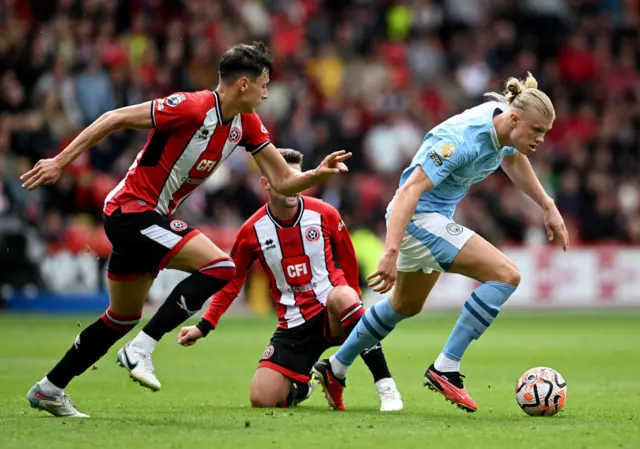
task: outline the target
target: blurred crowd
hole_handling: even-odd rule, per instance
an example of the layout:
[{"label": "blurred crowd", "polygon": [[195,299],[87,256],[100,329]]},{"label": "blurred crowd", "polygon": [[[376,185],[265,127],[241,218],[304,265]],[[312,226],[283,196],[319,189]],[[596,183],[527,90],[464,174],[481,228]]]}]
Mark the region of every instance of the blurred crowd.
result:
[{"label": "blurred crowd", "polygon": [[[82,129],[106,111],[182,91],[215,88],[219,55],[234,43],[262,40],[274,50],[277,58],[267,101],[258,110],[276,145],[302,151],[307,167],[316,164],[325,154],[341,147],[354,152],[349,173],[313,192],[341,210],[350,229],[384,236],[384,211],[397,186],[400,172],[412,157],[429,127],[481,101],[484,91],[500,91],[509,76],[524,77],[530,70],[554,102],[558,118],[543,147],[531,158],[534,168],[565,216],[574,242],[640,241],[640,75],[640,0],[39,0],[0,0],[0,215],[37,232],[49,251],[68,246],[77,251],[88,245],[101,255],[110,251],[100,224],[103,198],[123,176],[145,141],[146,133],[123,130],[108,137],[74,163],[56,185],[28,194],[18,178],[40,158],[58,154]],[[236,228],[264,202],[255,164],[239,150],[182,208],[181,216],[204,230],[227,249]],[[473,188],[458,208],[456,218],[496,244],[542,241],[541,213],[500,172]]]}]

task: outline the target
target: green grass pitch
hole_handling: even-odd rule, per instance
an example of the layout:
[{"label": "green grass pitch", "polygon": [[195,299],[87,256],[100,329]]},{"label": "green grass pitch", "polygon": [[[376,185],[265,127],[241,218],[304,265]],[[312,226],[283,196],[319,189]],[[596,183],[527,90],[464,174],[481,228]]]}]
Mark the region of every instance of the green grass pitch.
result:
[{"label": "green grass pitch", "polygon": [[[115,361],[116,346],[91,370],[71,384],[67,390],[80,410],[93,415],[91,420],[61,420],[29,408],[25,396],[32,384],[40,379],[72,343],[78,331],[78,323],[88,324],[93,318],[0,315],[0,448],[233,448],[427,448],[640,448],[640,313],[636,311],[573,313],[544,312],[528,313],[506,311],[485,335],[470,347],[462,366],[469,392],[479,404],[479,412],[469,415],[447,404],[442,397],[422,387],[423,372],[439,352],[457,316],[446,312],[404,321],[383,344],[390,366],[405,402],[404,412],[384,415],[378,411],[379,403],[370,374],[359,360],[350,372],[345,399],[349,411],[342,413],[329,410],[320,391],[298,409],[254,410],[248,406],[248,388],[258,359],[267,344],[275,323],[273,318],[228,318],[206,339],[190,349],[177,346],[174,334],[167,337],[154,353],[155,366],[164,389],[154,394],[133,383]],[[515,381],[526,369],[544,364],[558,370],[568,382],[568,398],[564,413],[552,418],[529,418],[518,408],[514,396]]]}]

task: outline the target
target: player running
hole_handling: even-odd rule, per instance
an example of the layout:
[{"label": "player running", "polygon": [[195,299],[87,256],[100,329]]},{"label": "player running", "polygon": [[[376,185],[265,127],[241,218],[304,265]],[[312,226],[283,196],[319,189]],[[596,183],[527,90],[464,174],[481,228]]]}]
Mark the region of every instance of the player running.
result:
[{"label": "player running", "polygon": [[[317,169],[302,173],[290,168],[274,145],[255,111],[256,106],[268,97],[267,87],[273,63],[272,54],[261,42],[253,45],[239,44],[226,51],[219,64],[219,84],[216,90],[174,94],[168,97],[115,110],[104,114],[88,127],[62,152],[54,158],[41,160],[21,178],[28,190],[56,182],[67,165],[110,133],[123,128],[152,129],[144,147],[131,166],[126,176],[106,198],[104,210],[105,231],[114,248],[108,266],[109,308],[101,317],[82,331],[66,354],[50,372],[30,390],[27,396],[31,406],[61,417],[88,417],[75,409],[64,390],[71,380],[91,366],[139,322],[146,297],[159,270],[170,268],[189,272],[189,276],[178,284],[144,329],[145,338],[151,341],[159,339],[163,333],[176,327],[201,307],[210,296],[224,287],[236,275],[234,261],[196,229],[172,216],[185,199],[214,173],[222,162],[240,145],[253,155],[262,172],[278,190],[290,194],[302,191],[335,173],[348,171],[343,163],[350,155],[340,151],[328,156]],[[119,352],[119,359],[131,372],[132,378],[153,389],[158,389],[161,385],[151,383],[153,367],[147,353],[133,346]]]},{"label": "player running", "polygon": [[384,253],[375,272],[368,277],[374,290],[385,293],[395,287],[392,294],[368,310],[335,356],[317,363],[314,370],[332,382],[331,393],[335,401],[341,400],[346,372],[359,352],[386,337],[401,320],[419,313],[441,272],[458,273],[482,282],[465,303],[460,316],[442,352],[425,373],[425,385],[462,409],[471,412],[477,411],[477,406],[464,387],[459,367],[461,358],[472,340],[479,338],[496,318],[502,306],[515,291],[520,281],[520,272],[514,263],[504,254],[477,234],[452,220],[456,206],[471,186],[494,172],[500,165],[514,183],[541,207],[549,241],[560,238],[565,251],[569,244],[568,234],[562,218],[553,201],[545,192],[534,172],[527,157],[535,152],[552,126],[555,116],[554,108],[548,96],[538,89],[536,79],[529,73],[524,83],[514,78],[508,80],[504,95],[493,93],[487,94],[491,101],[468,110],[447,120],[429,132],[411,163],[401,176],[400,187],[388,208],[387,234]]},{"label": "player running", "polygon": [[[269,201],[242,225],[239,231],[231,254],[236,266],[236,274],[226,287],[215,295],[198,325],[181,328],[177,342],[186,346],[192,345],[216,327],[220,318],[241,291],[250,267],[255,260],[259,261],[269,279],[278,317],[278,327],[260,361],[250,388],[250,399],[253,407],[292,406],[308,398],[312,394],[314,384],[310,382],[311,368],[324,351],[343,342],[365,311],[361,303],[357,261],[349,233],[337,210],[323,201],[306,196],[280,194],[264,176],[260,182],[269,195]],[[361,356],[372,373],[381,402],[380,411],[402,410],[403,403],[388,368],[381,346],[375,342],[370,349],[361,351]],[[295,150],[279,150],[293,170],[302,170],[303,155]],[[334,409],[345,410],[344,403],[326,394],[329,403]]]}]

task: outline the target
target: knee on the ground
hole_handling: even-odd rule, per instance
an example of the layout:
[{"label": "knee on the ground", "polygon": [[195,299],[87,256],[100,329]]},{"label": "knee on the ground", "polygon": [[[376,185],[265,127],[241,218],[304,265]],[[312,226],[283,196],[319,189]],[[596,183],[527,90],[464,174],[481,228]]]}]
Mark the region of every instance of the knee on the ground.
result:
[{"label": "knee on the ground", "polygon": [[252,408],[274,408],[284,401],[284,399],[280,399],[271,394],[258,391],[251,391],[250,397],[250,401]]}]

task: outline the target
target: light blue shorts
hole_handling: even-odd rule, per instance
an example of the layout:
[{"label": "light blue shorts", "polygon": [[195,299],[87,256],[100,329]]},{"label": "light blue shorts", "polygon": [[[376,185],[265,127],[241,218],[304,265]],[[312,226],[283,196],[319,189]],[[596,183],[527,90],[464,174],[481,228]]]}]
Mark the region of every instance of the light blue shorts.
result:
[{"label": "light blue shorts", "polygon": [[397,264],[398,272],[415,272],[421,270],[427,274],[434,271],[447,272],[453,261],[463,246],[475,232],[438,213],[416,213],[409,224],[405,233],[399,253]]}]

